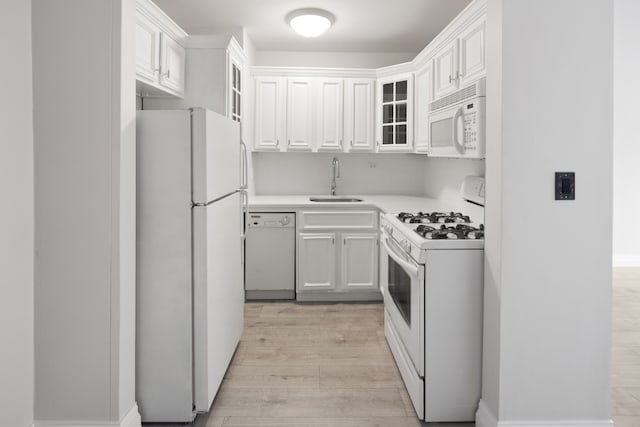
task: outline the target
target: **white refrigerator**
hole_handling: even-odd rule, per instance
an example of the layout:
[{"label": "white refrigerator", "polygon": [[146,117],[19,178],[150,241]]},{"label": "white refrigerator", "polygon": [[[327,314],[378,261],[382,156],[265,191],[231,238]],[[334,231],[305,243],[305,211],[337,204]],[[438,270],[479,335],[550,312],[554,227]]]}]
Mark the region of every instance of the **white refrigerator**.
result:
[{"label": "white refrigerator", "polygon": [[191,422],[197,413],[209,410],[239,341],[243,328],[244,285],[243,278],[244,213],[246,209],[246,151],[240,140],[239,124],[214,112],[201,109],[185,110],[139,111],[137,115],[137,190],[136,398],[144,422]]}]

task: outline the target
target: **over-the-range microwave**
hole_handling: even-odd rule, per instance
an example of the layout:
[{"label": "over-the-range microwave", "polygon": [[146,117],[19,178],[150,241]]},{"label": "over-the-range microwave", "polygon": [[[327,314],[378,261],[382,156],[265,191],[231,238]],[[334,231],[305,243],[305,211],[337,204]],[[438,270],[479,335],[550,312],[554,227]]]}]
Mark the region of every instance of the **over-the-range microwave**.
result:
[{"label": "over-the-range microwave", "polygon": [[429,145],[428,154],[432,156],[480,159],[485,158],[485,112],[486,78],[482,78],[476,83],[430,103],[428,125],[429,123]]}]

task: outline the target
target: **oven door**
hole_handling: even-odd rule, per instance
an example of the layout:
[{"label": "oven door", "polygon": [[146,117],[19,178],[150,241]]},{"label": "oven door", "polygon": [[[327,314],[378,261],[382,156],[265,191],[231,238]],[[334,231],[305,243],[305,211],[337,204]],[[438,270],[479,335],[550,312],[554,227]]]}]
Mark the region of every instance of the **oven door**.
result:
[{"label": "oven door", "polygon": [[381,250],[381,267],[380,278],[385,309],[393,326],[394,332],[398,335],[405,352],[409,355],[414,369],[418,376],[424,377],[424,266],[417,263],[383,230],[381,230],[382,241]]}]

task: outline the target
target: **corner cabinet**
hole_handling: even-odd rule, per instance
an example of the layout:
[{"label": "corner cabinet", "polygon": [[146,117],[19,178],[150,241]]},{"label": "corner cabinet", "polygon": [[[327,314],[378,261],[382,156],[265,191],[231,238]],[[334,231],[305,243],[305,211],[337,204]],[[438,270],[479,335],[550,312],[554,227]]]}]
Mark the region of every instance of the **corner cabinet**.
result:
[{"label": "corner cabinet", "polygon": [[377,91],[377,132],[376,143],[379,152],[411,152],[413,145],[413,72],[377,80]]},{"label": "corner cabinet", "polygon": [[185,80],[185,61],[186,57],[184,45],[187,34],[164,14],[151,0],[137,0],[136,5],[136,72],[137,92],[144,96],[175,96],[180,97],[184,96]]},{"label": "corner cabinet", "polygon": [[415,112],[414,117],[415,143],[414,152],[419,153],[428,153],[429,145],[429,128],[428,123],[429,109],[429,105],[433,98],[432,94],[433,90],[433,76],[431,62],[429,61],[415,72]]},{"label": "corner cabinet", "polygon": [[379,235],[377,231],[377,210],[338,210],[310,209],[298,212],[297,277],[296,293],[298,301],[337,301],[380,300],[381,296],[378,285]]}]

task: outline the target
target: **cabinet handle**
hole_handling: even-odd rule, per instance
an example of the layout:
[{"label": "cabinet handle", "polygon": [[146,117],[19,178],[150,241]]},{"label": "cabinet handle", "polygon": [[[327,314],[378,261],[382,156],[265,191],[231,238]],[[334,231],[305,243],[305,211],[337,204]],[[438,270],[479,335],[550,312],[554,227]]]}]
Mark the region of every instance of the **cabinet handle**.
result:
[{"label": "cabinet handle", "polygon": [[168,69],[166,73],[162,74],[165,76],[166,76],[167,79],[170,79],[170,69]]},{"label": "cabinet handle", "polygon": [[341,138],[339,145],[340,143],[340,147],[344,146],[343,145],[343,141]]},{"label": "cabinet handle", "polygon": [[343,241],[343,245],[346,245],[346,238],[344,238]]},{"label": "cabinet handle", "polygon": [[452,80],[452,75],[449,75],[449,82],[451,85],[453,78]]},{"label": "cabinet handle", "polygon": [[456,80],[459,80],[461,76],[462,78],[463,74],[458,71],[457,74]]},{"label": "cabinet handle", "polygon": [[335,239],[336,238],[332,237],[332,245],[335,245]]},{"label": "cabinet handle", "polygon": [[380,143],[378,139],[376,142],[376,144],[379,148],[380,147]]},{"label": "cabinet handle", "polygon": [[287,143],[288,146],[291,146],[291,143],[290,138]]},{"label": "cabinet handle", "polygon": [[276,148],[279,147],[279,139],[277,139],[276,144]]},{"label": "cabinet handle", "polygon": [[351,139],[350,144],[350,146],[353,147],[353,142]]}]

